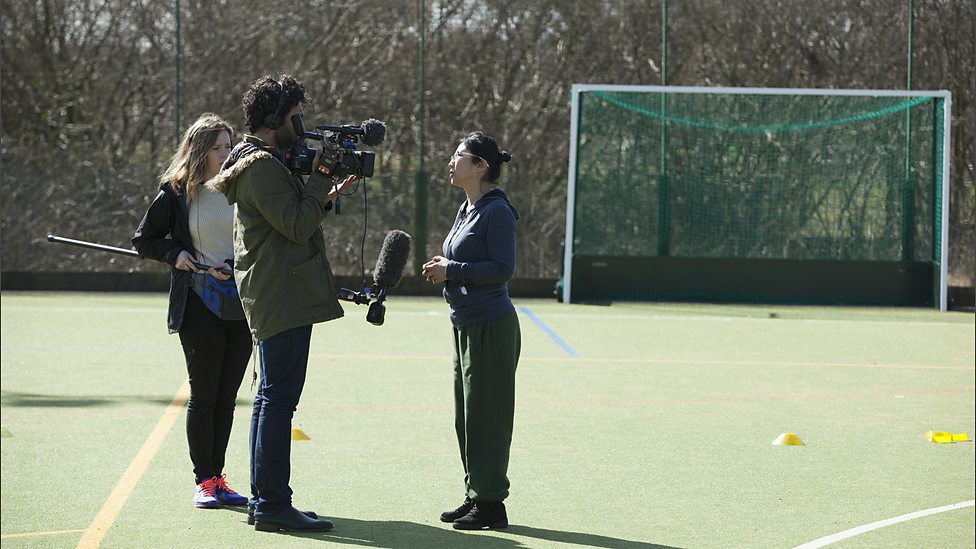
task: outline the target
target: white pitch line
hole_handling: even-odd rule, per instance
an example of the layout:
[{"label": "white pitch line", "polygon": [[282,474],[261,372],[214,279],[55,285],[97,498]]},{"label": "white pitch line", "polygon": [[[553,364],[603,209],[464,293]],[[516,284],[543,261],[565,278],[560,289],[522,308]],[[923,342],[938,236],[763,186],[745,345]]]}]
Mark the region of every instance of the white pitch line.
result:
[{"label": "white pitch line", "polygon": [[895,524],[931,515],[967,507],[972,507],[976,503],[975,499],[945,506],[918,511],[879,521],[853,528],[811,541],[796,547],[795,549],[815,549],[874,530]]}]

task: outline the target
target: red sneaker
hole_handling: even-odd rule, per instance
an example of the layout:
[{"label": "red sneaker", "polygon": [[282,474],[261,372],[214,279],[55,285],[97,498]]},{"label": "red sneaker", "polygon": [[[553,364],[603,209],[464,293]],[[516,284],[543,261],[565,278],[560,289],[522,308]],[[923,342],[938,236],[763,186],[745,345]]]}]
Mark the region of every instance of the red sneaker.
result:
[{"label": "red sneaker", "polygon": [[248,503],[248,498],[236,492],[229,487],[226,482],[226,475],[222,475],[221,477],[213,477],[211,480],[215,482],[216,490],[216,498],[219,503],[225,505],[244,505]]},{"label": "red sneaker", "polygon": [[198,508],[217,508],[220,504],[215,493],[217,489],[217,478],[213,477],[198,484],[196,487],[193,498],[193,505]]}]

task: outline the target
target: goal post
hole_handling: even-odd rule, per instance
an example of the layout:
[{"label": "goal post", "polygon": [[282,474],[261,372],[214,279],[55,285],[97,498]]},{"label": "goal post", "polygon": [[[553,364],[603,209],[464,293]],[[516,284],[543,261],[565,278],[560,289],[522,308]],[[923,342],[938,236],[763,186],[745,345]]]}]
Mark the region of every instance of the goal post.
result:
[{"label": "goal post", "polygon": [[901,305],[946,307],[951,96],[948,91],[677,87],[576,84],[572,85],[566,225],[561,300],[565,302],[620,300],[698,300],[742,302]]}]

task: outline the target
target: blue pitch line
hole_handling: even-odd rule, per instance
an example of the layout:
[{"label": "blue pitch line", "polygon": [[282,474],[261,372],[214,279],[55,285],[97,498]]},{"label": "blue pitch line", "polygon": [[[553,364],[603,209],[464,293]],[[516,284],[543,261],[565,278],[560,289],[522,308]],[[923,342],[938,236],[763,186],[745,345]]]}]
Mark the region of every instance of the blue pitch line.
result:
[{"label": "blue pitch line", "polygon": [[558,346],[571,356],[579,356],[579,354],[571,347],[540,319],[526,307],[523,306],[518,309],[535,324]]}]

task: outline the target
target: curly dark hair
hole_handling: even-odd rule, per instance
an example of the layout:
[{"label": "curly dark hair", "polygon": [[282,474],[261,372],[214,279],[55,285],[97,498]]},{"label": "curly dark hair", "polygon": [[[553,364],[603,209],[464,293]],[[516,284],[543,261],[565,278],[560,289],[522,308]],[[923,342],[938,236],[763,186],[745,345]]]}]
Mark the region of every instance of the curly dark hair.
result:
[{"label": "curly dark hair", "polygon": [[285,93],[281,108],[278,114],[283,117],[298,104],[306,105],[310,100],[309,94],[303,84],[292,76],[283,74],[276,80],[270,75],[264,75],[254,80],[242,96],[242,108],[244,113],[245,123],[251,133],[261,128],[267,127],[266,120],[269,115],[274,114],[275,110],[279,103],[279,93]]}]

